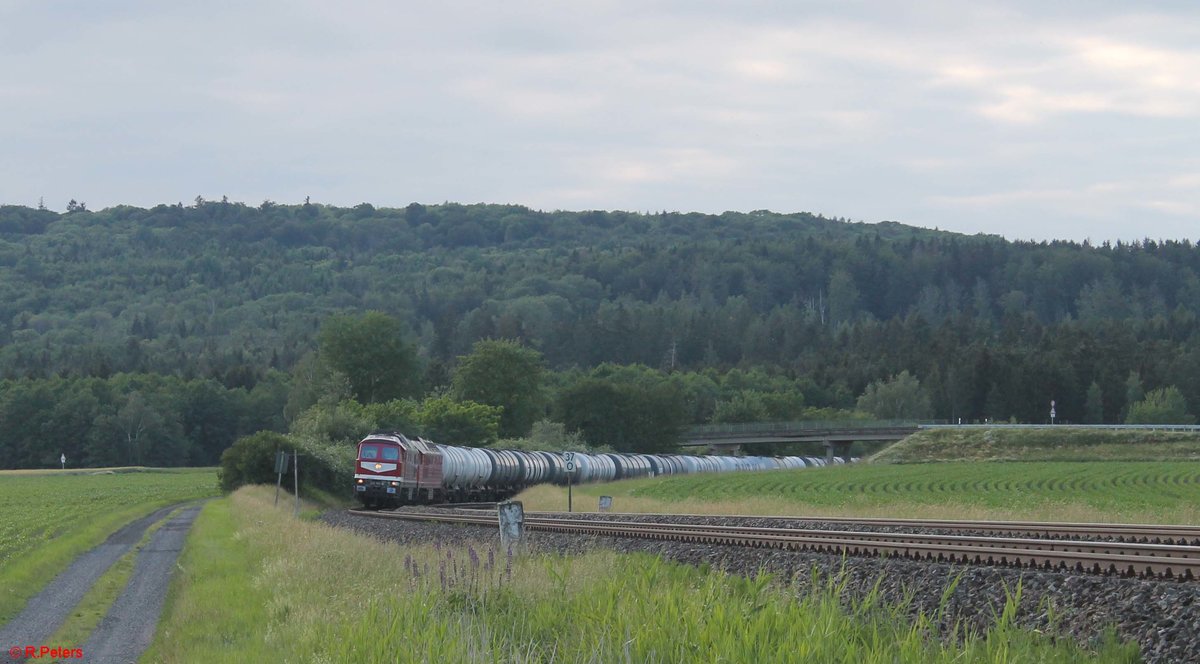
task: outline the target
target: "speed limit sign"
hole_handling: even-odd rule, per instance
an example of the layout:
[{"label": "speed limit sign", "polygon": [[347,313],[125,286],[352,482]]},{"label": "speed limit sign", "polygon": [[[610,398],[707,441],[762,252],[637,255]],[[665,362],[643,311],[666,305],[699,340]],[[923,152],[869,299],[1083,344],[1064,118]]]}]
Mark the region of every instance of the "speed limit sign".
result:
[{"label": "speed limit sign", "polygon": [[565,463],[565,471],[568,473],[574,473],[576,469],[575,458],[575,454],[572,452],[564,452],[563,456]]}]

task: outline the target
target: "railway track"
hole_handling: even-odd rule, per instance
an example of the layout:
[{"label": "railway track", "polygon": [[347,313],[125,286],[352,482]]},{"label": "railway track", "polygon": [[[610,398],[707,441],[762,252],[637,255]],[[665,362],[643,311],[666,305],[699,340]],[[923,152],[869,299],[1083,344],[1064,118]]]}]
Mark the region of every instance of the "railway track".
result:
[{"label": "railway track", "polygon": [[[1079,538],[1087,540],[1108,539],[1120,542],[1137,542],[1151,544],[1175,544],[1200,546],[1200,526],[1143,524],[1112,524],[1077,522],[1000,521],[884,518],[778,516],[687,514],[606,513],[608,518],[643,518],[647,517],[705,519],[721,518],[730,520],[751,519],[762,521],[796,522],[803,521],[845,525],[853,527],[872,527],[905,528],[968,532],[1010,536],[1055,539]],[[565,514],[560,512],[528,512],[527,514],[542,516]]]},{"label": "railway track", "polygon": [[[662,517],[652,522],[568,518],[564,514],[527,512],[524,524],[528,530],[583,535],[644,538],[671,541],[752,547],[856,556],[880,556],[949,563],[993,565],[1186,580],[1200,579],[1200,545],[1117,541],[1118,537],[1162,540],[1167,538],[1146,531],[1155,528],[1172,530],[1170,537],[1194,542],[1197,533],[1185,534],[1186,527],[1127,526],[1118,525],[904,520],[821,519],[820,521],[936,530],[953,529],[946,524],[959,524],[959,530],[1002,533],[998,535],[966,535],[705,525],[666,521],[668,515],[638,515]],[[352,514],[369,517],[496,526],[496,516],[487,513],[350,510]],[[1007,536],[1003,533],[1030,533],[1053,534],[1060,538]],[[1061,539],[1068,532],[1074,539]]]}]

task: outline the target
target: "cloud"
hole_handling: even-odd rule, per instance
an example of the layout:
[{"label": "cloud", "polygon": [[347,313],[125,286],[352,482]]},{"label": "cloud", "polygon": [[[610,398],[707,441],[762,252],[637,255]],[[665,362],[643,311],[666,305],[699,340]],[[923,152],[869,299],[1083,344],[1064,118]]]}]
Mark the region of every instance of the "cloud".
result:
[{"label": "cloud", "polygon": [[[1169,47],[1154,44],[1154,35],[1114,38],[1106,35],[1114,29],[1106,22],[1035,28],[999,51],[982,50],[964,56],[964,61],[951,63],[939,68],[934,80],[938,85],[959,87],[978,95],[977,112],[989,119],[1013,123],[1036,123],[1067,114],[1116,114],[1148,118],[1195,118],[1200,115],[1200,80],[1193,74],[1200,69],[1200,48],[1195,47],[1196,40]],[[1200,30],[1193,37],[1200,40]]]},{"label": "cloud", "polygon": [[1019,235],[1069,233],[1124,237],[1135,214],[1139,225],[1169,228],[1194,211],[1200,105],[1200,14],[1188,4],[1129,10],[1123,2],[944,2],[885,3],[657,2],[637,5],[599,0],[455,4],[366,0],[332,5],[312,0],[196,4],[117,0],[68,9],[54,3],[22,2],[0,5],[0,123],[17,128],[0,155],[0,202],[64,204],[71,197],[93,206],[240,196],[250,201],[315,199],[337,204],[403,205],[411,201],[505,201],[551,209],[574,207],[701,210],[822,210],[830,215]]},{"label": "cloud", "polygon": [[[1128,180],[1096,182],[1073,187],[1039,188],[997,191],[978,194],[934,196],[928,201],[933,206],[991,216],[1000,215],[1018,218],[1039,210],[1045,215],[1048,210],[1058,219],[1095,228],[1124,223],[1123,233],[1101,235],[1115,239],[1138,239],[1152,234],[1141,221],[1148,214],[1159,214],[1163,216],[1161,228],[1179,229],[1166,237],[1189,237],[1196,218],[1200,217],[1200,192],[1185,185],[1191,179],[1164,181],[1142,178]],[[1055,237],[1053,233],[1035,232],[1032,228],[1026,237],[1049,239]]]}]

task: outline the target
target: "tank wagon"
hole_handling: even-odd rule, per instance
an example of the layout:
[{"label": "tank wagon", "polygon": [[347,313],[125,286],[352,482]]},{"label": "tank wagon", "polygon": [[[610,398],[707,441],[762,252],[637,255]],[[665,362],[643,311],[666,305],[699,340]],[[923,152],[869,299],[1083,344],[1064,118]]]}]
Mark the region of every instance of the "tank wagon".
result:
[{"label": "tank wagon", "polygon": [[[541,451],[525,451],[440,445],[417,437],[408,437],[398,432],[373,432],[358,444],[354,478],[355,497],[366,507],[453,502],[474,502],[500,500],[514,495],[526,487],[541,483],[567,484],[566,462],[560,453]],[[623,453],[574,453],[576,470],[572,479],[575,484],[665,475],[803,468],[827,465],[824,459],[815,457],[718,456],[662,455]]]}]

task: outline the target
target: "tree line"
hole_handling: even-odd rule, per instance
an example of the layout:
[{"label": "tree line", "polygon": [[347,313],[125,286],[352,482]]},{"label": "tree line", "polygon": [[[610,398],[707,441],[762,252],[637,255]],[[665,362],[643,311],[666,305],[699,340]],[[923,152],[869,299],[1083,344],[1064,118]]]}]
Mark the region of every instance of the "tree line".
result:
[{"label": "tree line", "polygon": [[[156,380],[208,385],[236,401],[258,390],[286,395],[261,427],[283,433],[327,393],[366,403],[401,379],[407,399],[452,395],[459,403],[483,397],[456,392],[454,381],[480,340],[509,339],[539,356],[544,386],[538,417],[583,432],[587,422],[609,421],[599,404],[621,411],[649,403],[691,425],[731,418],[775,418],[809,409],[853,413],[868,390],[907,374],[918,382],[931,418],[1046,422],[1054,399],[1060,421],[1123,422],[1148,412],[1172,412],[1200,400],[1200,275],[1200,250],[1188,240],[1106,244],[1030,243],[917,229],[893,223],[862,224],[801,213],[703,214],[540,211],[518,206],[443,204],[392,209],[197,200],[192,203],[93,211],[78,203],[67,212],[0,205],[0,403],[35,396],[48,413],[59,400],[112,383],[88,421],[114,422],[123,406],[136,413],[139,399],[162,418],[165,432],[184,417],[177,403],[121,386],[121,381]],[[388,318],[409,365],[345,388],[318,356],[337,356],[336,341],[362,345],[330,321],[360,318],[369,310]],[[790,384],[787,389],[752,387],[711,399],[712,386],[733,375],[755,375]],[[212,462],[215,444],[200,437],[179,457]],[[43,461],[10,445],[0,448],[9,467]],[[502,409],[503,438],[521,415]],[[1131,407],[1153,396],[1164,406],[1156,411]],[[565,407],[568,403],[596,405],[589,415]]]}]

